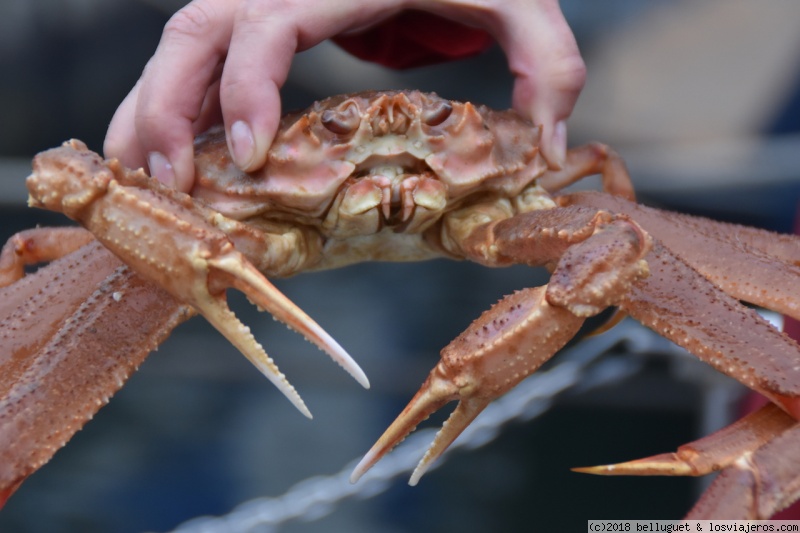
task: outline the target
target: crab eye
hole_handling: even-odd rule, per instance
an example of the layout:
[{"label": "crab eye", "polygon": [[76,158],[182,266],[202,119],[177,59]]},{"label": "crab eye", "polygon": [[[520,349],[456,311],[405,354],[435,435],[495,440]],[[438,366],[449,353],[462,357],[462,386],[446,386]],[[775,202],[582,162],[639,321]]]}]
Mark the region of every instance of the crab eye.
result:
[{"label": "crab eye", "polygon": [[424,111],[421,115],[422,122],[429,126],[436,126],[442,124],[450,115],[453,109],[451,104],[445,101],[441,101],[434,106]]},{"label": "crab eye", "polygon": [[352,132],[358,127],[360,120],[359,115],[354,105],[348,105],[335,110],[330,109],[323,112],[321,116],[321,122],[324,127],[333,133],[341,135],[347,134]]}]

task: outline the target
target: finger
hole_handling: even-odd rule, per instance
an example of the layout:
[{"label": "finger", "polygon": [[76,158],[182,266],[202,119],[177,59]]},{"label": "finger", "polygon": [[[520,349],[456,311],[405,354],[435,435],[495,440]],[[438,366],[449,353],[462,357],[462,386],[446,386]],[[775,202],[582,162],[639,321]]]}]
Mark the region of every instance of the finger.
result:
[{"label": "finger", "polygon": [[429,10],[452,19],[486,29],[492,34],[506,53],[511,71],[515,77],[513,107],[542,126],[541,150],[551,166],[560,167],[566,156],[566,119],[570,116],[585,81],[585,66],[571,30],[564,18],[557,0],[412,0],[412,7]]},{"label": "finger", "polygon": [[244,170],[253,171],[264,165],[268,149],[276,132],[280,116],[280,99],[278,89],[284,83],[294,54],[348,29],[360,27],[384,18],[400,5],[397,0],[339,2],[317,2],[310,6],[306,3],[282,2],[276,5],[265,0],[244,0],[237,12],[229,50],[221,80],[220,99],[230,150],[237,165]]},{"label": "finger", "polygon": [[[111,120],[104,142],[104,153],[106,158],[117,158],[126,167],[134,169],[148,166],[147,155],[139,142],[135,128],[127,126],[135,122],[135,114],[140,82],[137,83],[119,106]],[[198,117],[192,124],[193,137],[199,135],[215,124],[221,123],[222,119],[219,107],[219,80],[215,80],[208,89]],[[191,184],[184,184],[178,189],[189,192]],[[175,188],[176,183],[172,181],[165,181],[162,174],[162,182]]]},{"label": "finger", "polygon": [[567,145],[566,120],[571,114],[586,79],[586,68],[572,32],[563,16],[556,0],[540,0],[528,4],[530,9],[512,9],[514,2],[510,2],[499,8],[506,24],[505,34],[497,37],[508,57],[510,67],[515,77],[513,105],[517,110],[529,116],[542,127],[541,150],[550,164],[559,168],[564,164]]},{"label": "finger", "polygon": [[118,158],[124,166],[134,169],[146,166],[146,155],[139,143],[134,126],[136,105],[141,82],[138,81],[118,107],[110,122],[104,142],[104,155],[108,158]]},{"label": "finger", "polygon": [[152,174],[161,181],[184,191],[190,190],[194,179],[193,149],[192,144],[194,133],[193,124],[202,117],[204,102],[209,101],[209,87],[226,52],[232,29],[234,3],[226,0],[194,0],[174,15],[166,25],[156,52],[146,67],[140,83],[133,124],[123,123],[119,127],[135,127],[141,152],[145,154]]},{"label": "finger", "polygon": [[209,87],[204,100],[201,106],[199,117],[193,122],[193,135],[196,136],[206,131],[211,127],[222,123],[222,116],[220,106],[220,99],[219,94],[220,80],[216,79]]}]

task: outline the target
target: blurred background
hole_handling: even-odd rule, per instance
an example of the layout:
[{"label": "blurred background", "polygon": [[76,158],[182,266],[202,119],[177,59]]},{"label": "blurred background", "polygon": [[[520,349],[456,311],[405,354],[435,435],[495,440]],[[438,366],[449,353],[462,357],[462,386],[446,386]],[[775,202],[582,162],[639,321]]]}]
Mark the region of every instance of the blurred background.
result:
[{"label": "blurred background", "polygon": [[[546,275],[523,268],[492,270],[468,264],[438,261],[421,264],[369,264],[277,281],[277,285],[331,333],[357,359],[369,376],[373,387],[366,392],[309,345],[232,294],[232,305],[305,399],[316,418],[307,421],[241,355],[199,317],[180,327],[111,401],[50,463],[28,480],[0,513],[0,532],[167,531],[196,516],[226,514],[238,504],[260,496],[277,497],[310,476],[333,475],[364,453],[411,397],[438,359],[438,351],[493,302],[514,289],[546,282]],[[615,147],[626,157],[642,203],[790,232],[800,194],[800,58],[800,4],[786,1],[566,0],[560,2],[588,64],[588,82],[569,125],[571,145],[598,139]],[[588,518],[680,518],[698,497],[703,480],[596,477],[571,473],[568,467],[614,462],[666,451],[728,423],[735,415],[742,388],[664,343],[638,354],[615,347],[612,356],[637,368],[636,376],[611,386],[564,394],[535,422],[510,424],[482,448],[453,454],[414,489],[405,485],[406,474],[394,479],[373,497],[346,499],[275,527],[259,526],[258,531],[319,532],[482,530],[583,529]],[[33,154],[75,136],[100,151],[108,121],[154,51],[166,20],[184,2],[144,0],[31,0],[0,3],[0,211],[3,239],[34,224],[65,224],[63,217],[26,209],[24,181]],[[329,95],[366,89],[415,88],[501,108],[510,107],[511,79],[499,48],[463,62],[398,72],[364,64],[326,43],[298,55],[282,95],[288,111]]]}]

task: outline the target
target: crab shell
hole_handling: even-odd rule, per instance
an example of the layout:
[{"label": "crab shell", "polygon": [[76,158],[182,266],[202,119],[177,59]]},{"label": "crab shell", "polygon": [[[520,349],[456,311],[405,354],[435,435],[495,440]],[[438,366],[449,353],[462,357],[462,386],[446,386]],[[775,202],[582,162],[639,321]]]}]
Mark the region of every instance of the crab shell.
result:
[{"label": "crab shell", "polygon": [[[303,112],[287,114],[281,121],[279,132],[268,154],[268,161],[263,170],[247,174],[236,168],[225,146],[224,131],[217,127],[196,140],[198,179],[191,196],[205,200],[215,209],[239,220],[269,212],[271,216],[289,218],[308,223],[323,219],[346,181],[371,175],[374,166],[402,168],[405,174],[422,175],[441,182],[441,186],[418,192],[417,206],[453,209],[469,196],[486,191],[513,198],[545,170],[548,165],[537,149],[541,130],[513,111],[495,111],[486,107],[443,99],[434,94],[415,91],[386,91],[337,96],[317,102]],[[393,201],[397,201],[398,190],[393,190]]]}]

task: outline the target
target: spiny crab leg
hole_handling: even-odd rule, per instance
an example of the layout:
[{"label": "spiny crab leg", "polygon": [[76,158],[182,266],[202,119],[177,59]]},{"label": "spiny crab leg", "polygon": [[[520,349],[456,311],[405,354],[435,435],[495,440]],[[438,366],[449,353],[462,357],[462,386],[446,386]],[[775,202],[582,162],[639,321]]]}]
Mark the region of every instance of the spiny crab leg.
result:
[{"label": "spiny crab leg", "polygon": [[[658,242],[647,258],[651,268],[651,275],[634,286],[621,300],[620,307],[634,318],[695,355],[715,368],[765,396],[795,418],[800,418],[800,368],[797,364],[798,344],[779,331],[752,309],[746,308],[678,258],[668,249]],[[792,278],[776,278],[775,283],[780,280]]]},{"label": "spiny crab leg", "polygon": [[24,266],[52,261],[62,257],[76,250],[94,240],[94,236],[83,228],[75,227],[63,227],[59,228],[32,228],[16,234],[9,239],[0,252],[0,287],[6,286],[24,277]]},{"label": "spiny crab leg", "polygon": [[458,405],[436,436],[433,443],[412,474],[409,484],[415,485],[432,464],[489,403],[511,389],[545,362],[575,335],[584,320],[565,309],[549,305],[545,298],[546,287],[537,287],[516,292],[504,298],[470,325],[468,329],[442,350],[442,358],[409,404],[359,463],[351,476],[351,482],[355,482],[382,457],[414,430],[417,425],[450,401],[459,400]]},{"label": "spiny crab leg", "polygon": [[[493,249],[506,260],[534,263],[526,259],[533,254],[545,263],[558,262],[548,285],[524,290],[505,297],[470,325],[468,329],[442,350],[441,359],[415,397],[357,466],[351,477],[354,483],[375,463],[414,430],[417,424],[451,400],[460,400],[458,405],[411,476],[410,484],[415,484],[428,468],[491,401],[506,393],[548,360],[575,335],[586,317],[597,314],[620,298],[633,282],[647,275],[647,267],[642,258],[652,246],[649,237],[628,218],[581,208],[533,211],[520,218],[478,226],[464,241],[462,252],[469,257],[477,256],[482,250]],[[485,242],[493,242],[497,247],[482,247]]]},{"label": "spiny crab leg", "polygon": [[[754,312],[742,306],[649,235],[628,216],[576,205],[525,213],[500,222],[480,225],[459,241],[461,254],[489,264],[521,263],[550,265],[553,270],[550,283],[539,293],[529,295],[542,313],[528,325],[551,342],[561,326],[541,319],[557,311],[562,313],[561,324],[579,325],[582,320],[614,305],[720,370],[767,396],[795,418],[800,416],[800,381],[800,367],[796,366],[797,345],[775,329]],[[447,422],[411,480],[415,481],[490,400],[504,393],[548,359],[571,335],[553,344],[527,339],[526,370],[511,371],[507,363],[522,352],[506,339],[496,353],[486,354],[482,345],[468,342],[492,319],[511,324],[505,326],[518,338],[535,333],[521,333],[516,320],[507,320],[510,307],[503,300],[443,352],[443,358],[417,396],[356,468],[354,480],[411,431],[414,426],[450,399],[462,400],[451,421]],[[796,280],[796,268],[781,269],[781,280]],[[482,383],[476,376],[478,366],[494,380]]]},{"label": "spiny crab leg", "polygon": [[572,469],[577,472],[605,475],[675,475],[698,476],[717,471],[722,471],[686,517],[692,520],[712,519],[723,516],[729,519],[766,519],[793,502],[800,492],[800,429],[800,423],[773,404],[768,405],[711,435],[679,447],[677,452],[662,454],[618,464],[578,468]]},{"label": "spiny crab leg", "polygon": [[[306,339],[315,344],[337,361],[346,361],[349,356],[327,333],[271,284],[231,246],[220,256],[206,259],[194,258],[193,265],[198,272],[206,275],[210,286],[213,279],[222,287],[229,286],[242,291],[252,300],[279,320],[302,334]],[[240,322],[226,304],[223,292],[213,293],[207,289],[206,284],[193,283],[188,297],[182,292],[178,295],[194,307],[221,333],[289,399],[296,408],[308,418],[313,417],[302,399],[250,332],[249,328]],[[219,276],[216,272],[222,272],[228,276]]]},{"label": "spiny crab leg", "polygon": [[770,403],[755,412],[712,434],[687,444],[680,446],[676,452],[665,453],[622,463],[575,468],[571,469],[577,472],[600,475],[631,475],[702,476],[722,469],[745,457],[791,427],[797,425],[797,421],[774,404]]},{"label": "spiny crab leg", "polygon": [[611,195],[635,201],[635,192],[624,161],[617,152],[605,144],[594,142],[571,149],[567,152],[567,159],[562,170],[549,170],[536,182],[550,192],[554,193],[579,181],[589,175],[600,174],[602,178],[603,190]]},{"label": "spiny crab leg", "polygon": [[[229,253],[208,260],[208,267],[227,274],[227,281],[224,285],[233,287],[246,294],[255,304],[271,313],[275,318],[301,334],[308,340],[330,355],[332,359],[342,366],[365,388],[369,387],[368,379],[361,369],[338,343],[303,311],[277,289],[239,253],[231,245]],[[312,418],[305,406],[271,360],[252,336],[247,328],[238,321],[226,305],[219,305],[219,300],[206,291],[201,291],[194,304],[204,316],[292,401],[307,417]]]},{"label": "spiny crab leg", "polygon": [[[646,258],[650,275],[637,279],[613,301],[606,300],[605,305],[616,304],[633,318],[686,349],[721,372],[727,374],[772,400],[795,418],[800,420],[800,367],[796,364],[799,346],[752,310],[741,305],[737,298],[795,315],[799,310],[791,302],[796,300],[800,277],[800,269],[797,265],[797,240],[783,244],[773,242],[770,246],[782,248],[784,253],[771,249],[783,261],[774,261],[770,268],[760,261],[758,237],[764,234],[755,230],[694,219],[702,234],[693,236],[704,249],[713,251],[706,263],[696,260],[697,250],[691,251],[689,264],[655,238]],[[542,234],[552,235],[552,230],[540,228],[542,222],[568,215],[570,231],[562,238],[570,242],[584,231],[582,227],[593,211],[599,218],[605,211],[578,205],[570,205],[561,208],[529,213],[501,222],[490,228],[491,236],[482,235],[479,241],[490,242],[510,258],[527,262],[526,249],[532,254],[547,250],[551,244],[545,241]],[[602,248],[586,240],[577,244],[571,244],[561,257],[551,279],[548,295],[550,303],[556,302],[553,286],[561,287],[557,294],[568,296],[581,287],[579,271],[586,271],[591,280],[594,265],[602,267],[604,260],[593,262],[575,258],[573,252],[583,245],[587,247],[586,257]],[[630,216],[649,233],[665,233],[664,224],[670,217],[619,199],[599,197],[604,200],[632,206]],[[726,261],[740,272],[713,276],[714,266],[724,267]],[[584,193],[557,198],[562,205],[590,197]],[[750,279],[751,272],[740,267],[744,264],[749,267],[753,264],[761,279],[770,281],[759,284]],[[617,238],[609,240],[606,246],[620,247],[622,240]],[[741,263],[749,253],[755,257],[754,261]],[[565,263],[576,265],[573,270],[560,268]],[[623,208],[617,217],[626,217],[629,208]],[[726,234],[732,236],[727,241],[719,237]],[[592,295],[589,289],[581,299]]]},{"label": "spiny crab leg", "polygon": [[685,518],[691,520],[706,520],[724,516],[730,519],[767,519],[796,501],[800,493],[800,425],[796,423],[753,452],[745,454],[721,472]]},{"label": "spiny crab leg", "polygon": [[793,502],[800,492],[800,423],[771,402],[759,410],[708,436],[679,447],[676,452],[660,454],[619,464],[574,468],[576,472],[604,475],[642,475],[699,476],[718,471],[722,471],[686,517],[693,520],[711,519],[724,516],[730,519],[766,519]]},{"label": "spiny crab leg", "polygon": [[664,211],[633,203],[617,197],[590,192],[581,192],[560,196],[556,200],[560,206],[588,206],[628,215],[653,236],[728,294],[738,299],[800,319],[800,247],[796,236],[775,234],[764,230]]},{"label": "spiny crab leg", "polygon": [[141,275],[163,287],[174,296],[196,308],[263,373],[307,417],[312,417],[303,401],[248,330],[229,309],[225,300],[225,288],[232,287],[241,290],[253,301],[323,350],[367,388],[368,382],[363,372],[347,353],[309,317],[273,286],[233,245],[226,234],[208,221],[203,210],[195,209],[188,196],[168,190],[142,173],[125,170],[116,160],[104,161],[78,141],[69,141],[61,147],[39,154],[34,161],[34,172],[27,180],[31,205],[62,212],[94,233],[103,244]]},{"label": "spiny crab leg", "polygon": [[[135,274],[95,240],[78,250],[39,269],[9,286],[0,288],[0,324],[6,349],[0,356],[0,506],[28,476],[51,458],[108,400],[150,352],[168,337],[172,329],[192,315],[192,310],[155,285]],[[43,230],[24,233],[20,238],[33,250],[48,242]],[[1,254],[10,264],[32,258],[8,249]]]}]

